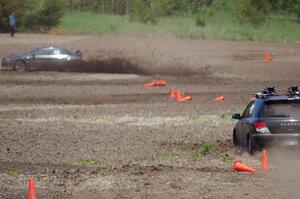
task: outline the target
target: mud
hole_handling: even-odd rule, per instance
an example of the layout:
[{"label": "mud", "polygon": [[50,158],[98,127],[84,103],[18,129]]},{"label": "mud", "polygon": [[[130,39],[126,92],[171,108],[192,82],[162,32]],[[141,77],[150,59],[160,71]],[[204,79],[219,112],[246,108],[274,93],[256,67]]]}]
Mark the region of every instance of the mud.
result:
[{"label": "mud", "polygon": [[[74,50],[81,49],[84,53],[84,66],[77,66],[66,72],[40,70],[23,73],[0,70],[0,198],[27,198],[27,181],[30,176],[35,179],[38,198],[281,198],[298,198],[298,192],[297,153],[289,152],[279,149],[273,149],[268,153],[270,171],[266,173],[260,172],[260,153],[251,156],[239,149],[234,148],[231,141],[232,131],[235,121],[231,120],[230,114],[242,111],[249,101],[251,93],[258,91],[267,86],[273,85],[284,91],[289,86],[299,84],[299,56],[300,44],[277,44],[246,42],[187,40],[168,37],[164,38],[113,36],[65,36],[18,34],[14,39],[0,34],[0,58],[12,52],[23,51],[45,44],[49,44],[66,47]],[[169,97],[170,85],[193,97],[193,101],[179,104]],[[238,159],[257,169],[257,173],[249,174],[237,173],[232,170],[233,161]],[[143,84],[164,78],[169,84],[165,87],[144,88]],[[196,152],[208,142],[214,146],[205,157],[195,157]],[[267,63],[263,60],[265,52],[269,52],[274,58],[273,62]],[[220,95],[225,95],[225,102],[216,102],[211,99]]]}]

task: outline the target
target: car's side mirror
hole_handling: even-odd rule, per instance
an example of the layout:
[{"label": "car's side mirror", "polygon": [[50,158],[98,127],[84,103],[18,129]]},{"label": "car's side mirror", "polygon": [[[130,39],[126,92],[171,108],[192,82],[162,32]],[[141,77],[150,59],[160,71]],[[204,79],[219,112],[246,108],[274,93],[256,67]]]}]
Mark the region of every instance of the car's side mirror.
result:
[{"label": "car's side mirror", "polygon": [[233,113],[232,118],[235,119],[240,120],[241,119],[241,115],[238,113],[234,114]]}]

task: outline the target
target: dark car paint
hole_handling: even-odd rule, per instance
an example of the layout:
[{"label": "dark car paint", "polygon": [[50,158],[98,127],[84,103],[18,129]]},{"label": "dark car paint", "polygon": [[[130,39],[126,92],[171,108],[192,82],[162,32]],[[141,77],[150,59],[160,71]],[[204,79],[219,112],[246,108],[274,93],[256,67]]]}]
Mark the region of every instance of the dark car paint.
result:
[{"label": "dark car paint", "polygon": [[[82,54],[79,50],[75,52],[72,52],[66,49],[57,47],[49,46],[48,47],[44,47],[36,48],[30,51],[31,52],[27,52],[20,54],[16,54],[14,53],[7,56],[2,59],[1,65],[2,67],[9,68],[13,69],[16,62],[21,61],[25,63],[28,70],[29,69],[34,69],[46,67],[50,67],[53,69],[67,67],[70,65],[75,64],[81,61]],[[40,51],[46,49],[48,50],[48,52],[55,50],[61,50],[66,54],[58,54],[60,55],[64,55],[68,58],[63,58],[53,57],[52,58],[50,54],[39,54]]]},{"label": "dark car paint", "polygon": [[[248,147],[248,139],[252,138],[255,143],[256,147],[263,147],[267,145],[272,145],[272,144],[280,142],[286,138],[296,138],[296,139],[300,138],[300,123],[300,118],[291,117],[267,118],[262,118],[262,109],[265,103],[269,101],[295,102],[295,101],[300,102],[300,97],[290,98],[287,96],[274,96],[264,99],[257,99],[249,103],[242,116],[239,119],[238,114],[233,114],[233,119],[237,119],[239,120],[236,124],[234,128],[234,132],[238,140],[239,145],[246,147]],[[271,133],[264,134],[256,132],[253,126],[255,122],[259,122],[257,121],[265,122]],[[252,103],[254,104],[254,109],[252,114],[248,118],[245,114],[247,110]],[[284,123],[291,124],[289,125],[284,125]],[[292,125],[294,124],[299,124],[299,125]]]}]

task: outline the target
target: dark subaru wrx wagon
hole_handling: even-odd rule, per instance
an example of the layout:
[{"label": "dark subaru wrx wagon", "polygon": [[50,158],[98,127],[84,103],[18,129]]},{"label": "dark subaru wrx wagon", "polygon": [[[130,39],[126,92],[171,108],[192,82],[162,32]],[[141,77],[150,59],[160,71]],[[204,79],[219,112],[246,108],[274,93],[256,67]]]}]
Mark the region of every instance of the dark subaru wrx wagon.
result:
[{"label": "dark subaru wrx wagon", "polygon": [[258,149],[265,147],[279,144],[285,146],[297,146],[300,142],[300,95],[298,87],[290,87],[285,95],[278,95],[274,87],[267,87],[264,91],[256,94],[256,98],[249,103],[242,115],[238,114],[235,114],[231,117],[238,120],[233,131],[233,142],[235,146],[239,146],[246,147],[249,153],[252,154]]}]

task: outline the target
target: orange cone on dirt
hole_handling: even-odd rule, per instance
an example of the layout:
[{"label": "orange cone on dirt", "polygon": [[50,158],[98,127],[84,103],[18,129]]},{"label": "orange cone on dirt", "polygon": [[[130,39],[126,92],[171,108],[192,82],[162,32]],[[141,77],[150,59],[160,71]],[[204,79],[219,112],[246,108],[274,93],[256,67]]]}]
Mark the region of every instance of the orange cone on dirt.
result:
[{"label": "orange cone on dirt", "polygon": [[262,152],[262,163],[261,167],[262,171],[268,171],[269,167],[268,169],[267,153],[266,149],[263,149]]},{"label": "orange cone on dirt", "polygon": [[170,92],[170,96],[171,98],[175,98],[176,97],[175,92],[175,88],[173,87],[171,87]]},{"label": "orange cone on dirt", "polygon": [[224,101],[225,99],[225,97],[224,96],[220,96],[215,98],[214,97],[214,101]]},{"label": "orange cone on dirt", "polygon": [[181,98],[181,93],[179,89],[176,93],[176,98],[175,98],[177,102],[181,102],[180,101],[182,97]]},{"label": "orange cone on dirt", "polygon": [[167,84],[166,80],[160,80],[155,82],[155,86],[166,86]]},{"label": "orange cone on dirt", "polygon": [[237,160],[236,162],[235,160],[234,166],[234,170],[238,172],[255,172],[256,170],[241,163],[241,160]]},{"label": "orange cone on dirt", "polygon": [[167,84],[166,80],[162,80],[156,81],[155,80],[151,82],[143,85],[145,86],[143,87],[147,87],[162,86],[166,86]]},{"label": "orange cone on dirt", "polygon": [[156,81],[152,81],[152,82],[145,84],[144,83],[144,87],[154,87],[156,85]]},{"label": "orange cone on dirt", "polygon": [[28,195],[28,199],[37,199],[35,189],[34,181],[31,177],[29,180],[29,182]]},{"label": "orange cone on dirt", "polygon": [[273,59],[273,57],[269,55],[268,51],[266,54],[265,52],[265,61],[268,62],[272,61]]},{"label": "orange cone on dirt", "polygon": [[192,97],[191,96],[187,96],[182,98],[179,100],[179,102],[192,101]]}]

